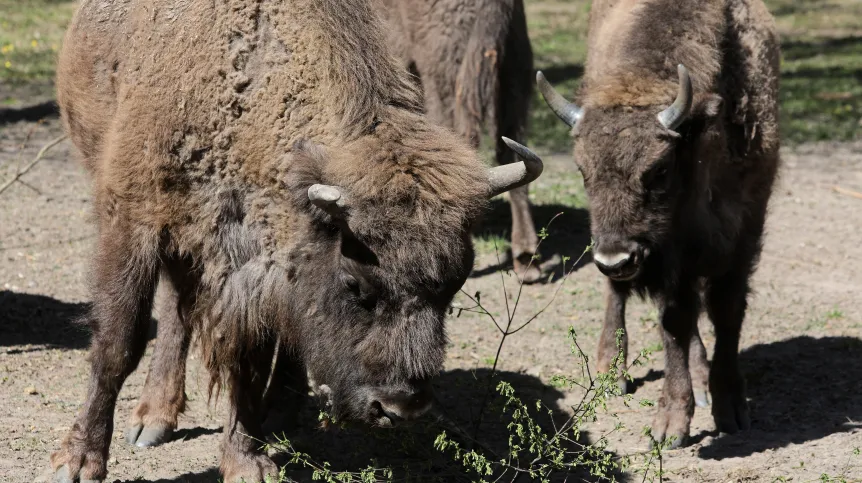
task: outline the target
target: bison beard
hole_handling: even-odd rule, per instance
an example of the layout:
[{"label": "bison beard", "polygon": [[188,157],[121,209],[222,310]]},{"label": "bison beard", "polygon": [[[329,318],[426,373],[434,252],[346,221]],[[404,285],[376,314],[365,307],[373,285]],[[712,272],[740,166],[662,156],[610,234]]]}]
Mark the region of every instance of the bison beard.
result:
[{"label": "bison beard", "polygon": [[[652,431],[657,440],[673,439],[672,448],[685,443],[695,405],[708,406],[711,394],[712,412],[718,431],[733,432],[750,427],[750,419],[737,358],[740,331],[746,309],[750,277],[759,256],[767,205],[779,163],[777,108],[779,45],[772,18],[760,0],[714,0],[684,3],[675,0],[621,1],[593,1],[590,20],[588,57],[578,106],[565,100],[538,74],[539,87],[551,109],[573,129],[575,159],[583,177],[591,208],[591,230],[595,241],[594,262],[608,278],[607,308],[598,354],[598,369],[607,371],[617,353],[616,332],[625,327],[625,305],[630,292],[651,296],[659,306],[665,359],[665,381]],[[710,369],[697,327],[702,302],[716,330],[715,352]]]},{"label": "bison beard", "polygon": [[[541,160],[518,143],[504,141],[525,160],[488,170],[460,137],[429,122],[420,111],[420,97],[408,74],[388,51],[371,5],[363,0],[213,1],[134,0],[126,2],[83,1],[70,26],[58,64],[58,100],[66,127],[93,176],[98,239],[92,277],[92,368],[87,398],[71,430],[51,459],[57,482],[104,481],[116,399],[124,381],[142,358],[158,276],[169,293],[144,397],[135,412],[126,438],[138,445],[157,444],[170,437],[184,404],[184,360],[194,332],[216,389],[225,388],[230,407],[222,448],[221,470],[226,481],[255,482],[276,474],[276,465],[260,450],[261,422],[268,379],[286,374],[302,385],[305,371],[331,395],[334,415],[384,427],[419,416],[430,406],[428,381],[442,367],[445,341],[444,311],[473,266],[470,227],[491,196],[528,184],[542,172]],[[280,350],[288,366],[271,375],[274,352]]]}]

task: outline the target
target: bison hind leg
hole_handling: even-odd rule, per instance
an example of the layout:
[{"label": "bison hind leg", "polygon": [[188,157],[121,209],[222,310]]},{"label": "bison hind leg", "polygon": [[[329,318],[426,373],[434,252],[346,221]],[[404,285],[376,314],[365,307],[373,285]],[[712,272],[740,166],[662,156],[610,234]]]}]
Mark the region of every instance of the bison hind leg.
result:
[{"label": "bison hind leg", "polygon": [[133,412],[126,433],[127,443],[141,447],[156,446],[170,441],[177,427],[179,414],[184,411],[186,402],[185,387],[186,361],[193,327],[188,318],[194,303],[196,284],[191,274],[191,267],[180,261],[166,260],[163,265],[158,302],[158,335],[145,385],[139,403]]}]

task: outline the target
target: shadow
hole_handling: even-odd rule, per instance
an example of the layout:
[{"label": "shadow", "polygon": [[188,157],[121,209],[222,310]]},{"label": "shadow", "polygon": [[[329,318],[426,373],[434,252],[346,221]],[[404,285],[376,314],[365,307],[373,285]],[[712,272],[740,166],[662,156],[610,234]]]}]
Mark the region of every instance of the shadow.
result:
[{"label": "shadow", "polygon": [[[541,258],[538,262],[547,280],[552,281],[561,277],[563,273],[563,257],[569,257],[564,270],[572,270],[572,263],[577,260],[591,241],[588,210],[556,204],[532,205],[532,213],[537,230],[547,226],[548,236],[541,243],[539,250]],[[491,201],[490,208],[479,224],[474,228],[474,235],[481,238],[497,237],[508,239],[510,235],[512,222],[510,204],[504,200],[496,199]],[[476,278],[512,268],[511,252],[500,253],[500,263],[492,265],[473,271],[470,276]],[[591,256],[588,252],[574,268],[575,271],[592,261]]]},{"label": "shadow", "polygon": [[641,377],[634,378],[634,379],[631,383],[627,385],[627,392],[631,394],[635,393],[638,389],[647,383],[656,381],[664,377],[664,372],[661,370],[650,369],[647,374]]},{"label": "shadow", "polygon": [[145,479],[123,480],[115,480],[120,483],[202,483],[210,483],[222,481],[218,468],[213,468],[200,473],[188,473],[175,478],[153,480]]},{"label": "shadow", "polygon": [[850,337],[833,337],[815,338],[804,336],[777,342],[757,345],[740,353],[740,363],[746,377],[752,417],[752,430],[734,435],[724,435],[699,449],[699,455],[704,458],[721,460],[725,458],[742,457],[767,450],[820,439],[832,434],[862,428],[862,393],[859,389],[859,382],[862,378],[862,339]]},{"label": "shadow", "polygon": [[550,66],[541,70],[548,81],[552,84],[557,84],[572,79],[577,79],[583,76],[584,72],[584,67],[580,64],[562,64]]},{"label": "shadow", "polygon": [[0,126],[21,121],[32,122],[38,121],[45,118],[59,116],[59,110],[58,106],[54,100],[44,102],[20,108],[0,108]]},{"label": "shadow", "polygon": [[[445,431],[450,440],[455,441],[465,450],[475,449],[493,461],[498,461],[509,453],[509,438],[514,431],[508,427],[511,411],[504,411],[504,399],[495,390],[500,380],[509,383],[529,410],[531,415],[547,434],[553,434],[553,426],[562,424],[569,417],[561,405],[564,394],[533,376],[511,372],[498,372],[494,379],[490,379],[491,371],[483,368],[474,371],[458,369],[444,372],[434,380],[436,419],[428,416],[415,423],[393,429],[368,429],[349,426],[322,431],[317,428],[301,427],[286,435],[295,450],[306,454],[319,463],[328,462],[333,470],[356,470],[372,466],[392,469],[394,480],[433,482],[474,481],[478,475],[466,472],[452,450],[435,450],[439,435]],[[586,469],[579,467],[575,470],[551,474],[550,481],[593,481]],[[297,464],[287,464],[286,475],[298,481],[311,481],[312,471]],[[501,477],[506,481],[533,481],[525,477],[520,478],[511,470],[504,474],[496,465],[494,474],[483,476],[488,482]],[[317,421],[318,411],[317,404],[307,404],[299,421]],[[487,393],[491,395],[480,426],[476,428],[480,406]],[[579,444],[592,442],[588,434],[583,434]],[[536,401],[541,401],[547,409],[536,411]],[[626,481],[626,475],[614,474],[618,481]],[[289,455],[282,454],[282,461],[289,462]],[[523,466],[530,465],[528,460],[519,462]],[[471,434],[476,434],[476,440],[471,440]]]},{"label": "shadow", "polygon": [[[33,345],[42,345],[54,348],[82,349],[88,347],[90,334],[87,326],[75,322],[86,312],[87,304],[79,303],[67,303],[47,296],[19,293],[3,290],[0,293],[0,340],[0,346]],[[29,352],[38,349],[14,349],[20,352]]]},{"label": "shadow", "polygon": [[222,428],[209,428],[195,427],[193,428],[185,428],[176,430],[171,441],[184,441],[193,440],[200,437],[220,433],[222,432]]}]

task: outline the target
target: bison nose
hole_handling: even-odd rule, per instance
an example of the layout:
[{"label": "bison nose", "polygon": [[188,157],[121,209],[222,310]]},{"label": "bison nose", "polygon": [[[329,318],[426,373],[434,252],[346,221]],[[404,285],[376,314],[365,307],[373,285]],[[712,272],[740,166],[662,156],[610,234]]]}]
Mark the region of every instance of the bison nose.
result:
[{"label": "bison nose", "polygon": [[635,277],[639,271],[640,259],[637,247],[627,250],[604,250],[600,247],[595,253],[593,259],[598,269],[605,275],[614,280],[629,280]]},{"label": "bison nose", "polygon": [[432,395],[430,384],[424,383],[407,390],[401,389],[380,389],[375,392],[375,396],[371,404],[372,417],[376,420],[379,426],[390,427],[405,421],[417,419],[429,411],[432,405]]}]

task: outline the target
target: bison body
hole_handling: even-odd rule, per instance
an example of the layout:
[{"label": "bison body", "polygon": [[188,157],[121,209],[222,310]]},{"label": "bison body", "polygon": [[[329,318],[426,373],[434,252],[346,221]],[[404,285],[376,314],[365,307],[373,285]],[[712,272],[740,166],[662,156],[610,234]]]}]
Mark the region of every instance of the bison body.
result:
[{"label": "bison body", "polygon": [[[485,125],[496,141],[495,158],[498,165],[514,162],[513,154],[501,139],[502,135],[517,140],[524,136],[532,90],[533,60],[522,0],[378,0],[387,21],[387,40],[393,50],[416,77],[423,91],[424,105],[429,118],[460,133],[474,146],[478,146]],[[511,248],[516,272],[526,283],[539,281],[541,274],[533,259],[538,242],[528,197],[528,186],[523,186],[508,193],[512,216]]]},{"label": "bison body", "polygon": [[[575,161],[582,172],[590,204],[595,263],[608,278],[608,300],[598,359],[599,369],[608,371],[617,352],[616,333],[624,327],[626,298],[633,292],[652,297],[659,305],[666,364],[665,383],[652,433],[660,440],[673,437],[675,446],[685,442],[695,404],[707,406],[711,395],[714,420],[719,431],[732,432],[749,427],[750,420],[737,358],[740,330],[746,310],[750,276],[759,257],[767,206],[779,164],[778,105],[779,43],[772,18],[760,0],[712,0],[700,2],[618,0],[594,2],[591,13],[587,65],[577,104],[566,101],[540,77],[540,86],[550,105],[573,129]],[[715,353],[710,369],[696,326],[703,305],[715,326]]]},{"label": "bison body", "polygon": [[472,268],[470,225],[491,196],[534,179],[542,168],[537,158],[488,171],[461,137],[430,123],[421,112],[422,98],[409,76],[386,47],[380,24],[370,4],[362,0],[147,0],[111,1],[83,0],[70,26],[58,66],[58,98],[65,125],[93,177],[95,217],[98,231],[92,278],[92,371],[86,402],[52,462],[58,481],[104,481],[117,393],[144,353],[153,296],[161,272],[175,308],[162,326],[145,395],[134,415],[129,440],[155,443],[173,428],[183,405],[184,360],[192,329],[198,334],[205,364],[230,401],[220,465],[226,481],[260,481],[276,468],[250,436],[262,439],[259,417],[276,347],[291,356],[291,373],[310,375],[329,398],[334,416],[384,427],[422,414],[430,404],[428,381],[441,367],[445,348],[444,311]]}]

